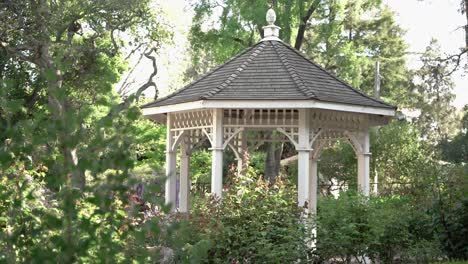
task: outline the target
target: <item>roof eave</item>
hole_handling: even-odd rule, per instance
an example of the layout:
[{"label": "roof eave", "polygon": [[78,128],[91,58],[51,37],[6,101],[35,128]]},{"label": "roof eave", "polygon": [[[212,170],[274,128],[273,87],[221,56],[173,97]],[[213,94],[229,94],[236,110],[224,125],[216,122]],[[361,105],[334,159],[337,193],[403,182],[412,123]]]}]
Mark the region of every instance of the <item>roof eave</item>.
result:
[{"label": "roof eave", "polygon": [[251,109],[255,108],[272,109],[287,109],[298,108],[321,109],[339,111],[361,113],[394,117],[396,114],[396,107],[380,107],[348,104],[331,102],[327,102],[315,100],[200,100],[196,101],[163,106],[148,107],[142,109],[143,115],[151,118],[151,116],[161,114],[199,109],[231,108],[238,108]]}]

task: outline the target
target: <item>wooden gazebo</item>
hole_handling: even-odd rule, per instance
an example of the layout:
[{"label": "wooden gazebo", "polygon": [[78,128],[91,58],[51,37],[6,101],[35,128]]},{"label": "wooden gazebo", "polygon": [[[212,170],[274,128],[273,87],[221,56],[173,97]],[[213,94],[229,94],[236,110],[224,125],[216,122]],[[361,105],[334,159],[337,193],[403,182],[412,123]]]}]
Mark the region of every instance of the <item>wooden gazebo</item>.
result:
[{"label": "wooden gazebo", "polygon": [[176,200],[176,166],[177,150],[180,146],[180,176],[179,209],[183,213],[189,210],[189,166],[191,151],[198,143],[207,138],[211,144],[212,158],[211,189],[212,194],[222,197],[223,168],[223,151],[228,147],[234,151],[240,168],[249,143],[251,131],[277,131],[276,136],[268,138],[269,141],[291,141],[298,153],[298,206],[307,204],[310,212],[315,214],[317,201],[317,161],[322,148],[334,139],[346,139],[352,146],[357,156],[358,164],[358,186],[365,195],[369,195],[369,167],[370,163],[369,142],[369,127],[386,125],[396,113],[396,107],[362,93],[328,72],[279,39],[279,27],[275,26],[275,12],[270,9],[267,14],[268,26],[264,26],[264,37],[261,41],[192,83],[170,95],[142,107],[145,116],[158,122],[167,124],[166,170],[165,201],[174,205]]}]

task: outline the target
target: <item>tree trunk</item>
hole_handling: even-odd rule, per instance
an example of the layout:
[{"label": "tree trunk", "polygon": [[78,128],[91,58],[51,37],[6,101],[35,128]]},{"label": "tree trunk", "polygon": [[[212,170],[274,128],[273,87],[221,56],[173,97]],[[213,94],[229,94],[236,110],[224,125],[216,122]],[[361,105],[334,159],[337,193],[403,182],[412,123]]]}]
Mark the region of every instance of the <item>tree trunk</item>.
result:
[{"label": "tree trunk", "polygon": [[41,59],[39,65],[43,67],[42,71],[47,81],[48,95],[48,104],[51,109],[54,120],[59,123],[62,127],[57,136],[59,149],[64,158],[64,162],[62,170],[68,177],[72,187],[83,190],[85,186],[85,175],[77,168],[78,162],[78,158],[76,152],[76,146],[69,146],[70,142],[72,142],[71,137],[71,131],[63,130],[69,125],[73,126],[73,124],[69,124],[66,115],[68,104],[66,94],[59,90],[63,90],[63,75],[60,69],[58,69],[50,55],[49,43],[45,43],[41,48]]},{"label": "tree trunk", "polygon": [[274,183],[276,179],[276,177],[279,173],[280,167],[281,157],[283,149],[283,143],[275,143],[271,142],[267,144],[266,151],[265,173],[265,179],[269,181],[270,183]]},{"label": "tree trunk", "polygon": [[465,48],[468,48],[468,0],[464,0],[464,12],[466,17],[465,34]]},{"label": "tree trunk", "polygon": [[321,1],[319,0],[315,0],[311,5],[307,11],[307,12],[300,20],[300,24],[298,30],[294,47],[296,48],[294,49],[300,50],[301,47],[303,42],[305,33],[307,26],[308,21],[317,8]]}]

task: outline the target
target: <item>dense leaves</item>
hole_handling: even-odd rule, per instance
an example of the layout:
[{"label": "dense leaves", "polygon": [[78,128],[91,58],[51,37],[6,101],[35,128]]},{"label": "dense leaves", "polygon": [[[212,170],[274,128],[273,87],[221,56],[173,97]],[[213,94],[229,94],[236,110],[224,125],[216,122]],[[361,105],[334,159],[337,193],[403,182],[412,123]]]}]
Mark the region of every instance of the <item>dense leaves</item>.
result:
[{"label": "dense leaves", "polygon": [[268,263],[283,262],[290,262],[307,259],[308,251],[307,244],[310,239],[309,234],[311,226],[307,219],[301,219],[302,210],[297,207],[296,194],[288,183],[278,178],[275,185],[270,186],[269,182],[257,177],[251,168],[246,176],[234,178],[222,202],[207,198],[198,203],[189,217],[190,227],[194,229],[190,235],[188,243],[180,257],[188,261],[194,253],[192,247],[200,247],[201,241],[205,245],[210,263],[223,263],[228,262],[253,263],[264,262]]},{"label": "dense leaves", "polygon": [[319,210],[317,222],[318,239],[317,248],[317,254],[320,259],[325,260],[332,258],[337,258],[346,263],[354,259],[361,263],[365,263],[364,255],[368,257],[373,261],[378,261],[382,263],[394,263],[397,257],[404,263],[426,263],[431,260],[437,259],[441,254],[440,245],[431,231],[432,227],[430,215],[420,210],[413,208],[411,202],[408,198],[392,197],[367,199],[353,192],[341,193],[340,198],[324,198],[319,204]]},{"label": "dense leaves", "polygon": [[[140,37],[140,43],[153,47],[165,37],[148,2],[109,1],[3,1],[0,5],[0,139],[2,143],[0,147],[0,262],[49,263],[103,262],[118,263],[133,259],[142,261],[155,257],[146,250],[147,229],[153,230],[153,236],[159,237],[158,221],[151,221],[141,211],[142,204],[133,194],[133,186],[138,182],[134,173],[137,166],[147,163],[154,164],[161,156],[157,154],[160,130],[142,120],[135,102],[139,94],[122,99],[112,90],[127,66],[122,54],[126,44],[120,36]],[[152,198],[143,205],[153,207],[160,202]],[[145,144],[152,144],[153,149],[148,149]]]}]

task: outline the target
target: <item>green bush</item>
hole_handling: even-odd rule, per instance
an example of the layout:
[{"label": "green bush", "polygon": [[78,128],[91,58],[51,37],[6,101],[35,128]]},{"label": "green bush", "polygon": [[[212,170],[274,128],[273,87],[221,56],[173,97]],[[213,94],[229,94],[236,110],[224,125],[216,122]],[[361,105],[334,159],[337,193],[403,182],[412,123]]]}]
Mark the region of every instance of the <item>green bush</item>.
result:
[{"label": "green bush", "polygon": [[439,169],[438,176],[433,188],[432,203],[428,211],[431,217],[433,228],[448,258],[453,259],[468,259],[468,195],[468,186],[466,182],[468,171],[468,166],[452,166],[448,165],[437,169]]},{"label": "green bush", "polygon": [[317,248],[315,253],[322,260],[327,260],[333,258],[338,258],[343,261],[350,261],[351,258],[361,256],[365,254],[369,243],[369,234],[370,230],[368,222],[369,209],[363,197],[352,193],[342,193],[338,199],[330,198],[326,197],[321,199],[318,205],[318,210],[316,219],[317,223]]},{"label": "green bush", "polygon": [[206,251],[207,257],[206,262],[215,263],[239,262],[244,263],[289,263],[299,260],[306,260],[308,252],[306,220],[301,221],[301,209],[297,207],[295,188],[291,188],[288,183],[280,179],[276,181],[275,185],[271,186],[264,180],[256,177],[251,168],[247,176],[232,178],[232,183],[222,201],[207,197],[203,202],[195,205],[189,218],[187,228],[191,231],[186,233],[188,242],[179,253],[179,260],[187,262],[201,253]]},{"label": "green bush", "polygon": [[429,216],[423,212],[412,207],[410,200],[397,197],[375,198],[366,198],[353,192],[341,193],[339,198],[328,197],[320,199],[317,217],[317,247],[316,254],[321,260],[338,259],[343,262],[348,262],[352,259],[362,260],[364,256],[382,263],[393,263],[396,259],[400,259],[407,263],[425,263],[442,255],[439,244],[432,233]]}]

